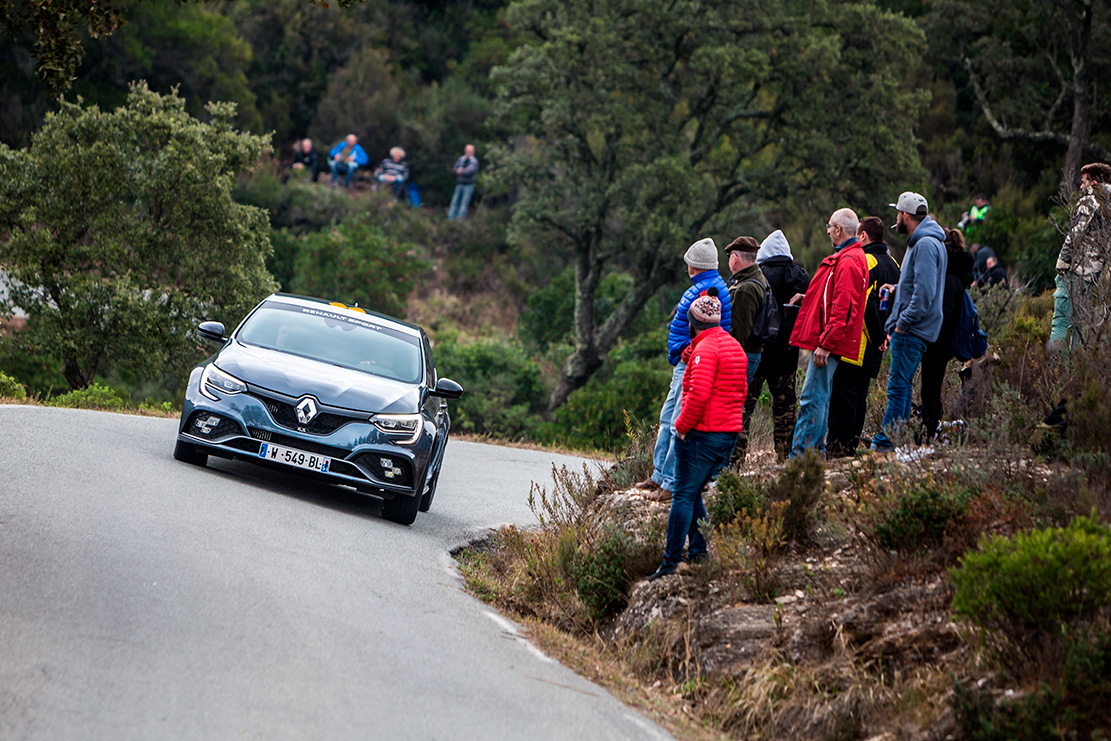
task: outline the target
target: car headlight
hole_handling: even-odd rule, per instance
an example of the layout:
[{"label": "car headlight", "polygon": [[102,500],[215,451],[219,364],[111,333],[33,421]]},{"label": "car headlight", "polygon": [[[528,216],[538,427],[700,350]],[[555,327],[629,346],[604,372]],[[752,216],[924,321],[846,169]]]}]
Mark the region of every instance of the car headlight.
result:
[{"label": "car headlight", "polygon": [[213,395],[212,391],[217,391],[226,394],[235,394],[244,392],[248,389],[244,382],[221,370],[211,362],[202,373],[199,391],[205,396],[213,400],[220,400],[217,396]]},{"label": "car headlight", "polygon": [[370,421],[382,432],[399,435],[407,435],[406,439],[395,441],[401,444],[412,444],[418,439],[422,426],[422,416],[418,414],[375,414],[370,417]]}]

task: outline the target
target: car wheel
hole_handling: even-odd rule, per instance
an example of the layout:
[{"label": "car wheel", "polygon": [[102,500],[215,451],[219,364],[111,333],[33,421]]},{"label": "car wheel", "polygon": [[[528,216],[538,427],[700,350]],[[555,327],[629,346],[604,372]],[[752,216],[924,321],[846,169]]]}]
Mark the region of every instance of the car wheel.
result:
[{"label": "car wheel", "polygon": [[438,482],[439,471],[437,471],[423,495],[420,499],[419,510],[421,512],[428,512],[430,508],[435,495]]},{"label": "car wheel", "polygon": [[176,460],[188,463],[193,465],[204,466],[207,464],[208,454],[198,452],[196,448],[191,444],[181,441],[177,441],[174,449],[173,456]]},{"label": "car wheel", "polygon": [[383,501],[383,516],[390,521],[405,525],[411,525],[415,520],[422,497],[416,496],[397,495],[393,499]]}]

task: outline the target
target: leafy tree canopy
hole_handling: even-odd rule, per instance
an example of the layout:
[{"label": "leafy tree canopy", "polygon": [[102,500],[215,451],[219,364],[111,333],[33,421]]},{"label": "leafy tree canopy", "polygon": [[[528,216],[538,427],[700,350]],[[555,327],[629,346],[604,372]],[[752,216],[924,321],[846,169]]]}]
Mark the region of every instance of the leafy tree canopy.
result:
[{"label": "leafy tree canopy", "polygon": [[[924,183],[912,127],[924,99],[908,82],[919,64],[925,37],[913,22],[867,3],[836,0],[755,4],[732,0],[612,0],[601,1],[519,0],[506,10],[507,21],[531,37],[496,74],[500,123],[526,136],[495,154],[498,176],[521,186],[510,232],[513,240],[533,239],[572,251],[575,274],[574,348],[548,406],[554,410],[599,367],[621,333],[658,288],[685,270],[680,256],[692,241],[708,234],[729,239],[752,228],[753,220],[767,217],[785,196],[810,200],[821,212],[844,203],[866,209],[888,201],[897,190]],[[594,300],[604,275],[617,268],[635,276],[630,290],[602,322]]]},{"label": "leafy tree canopy", "polygon": [[[0,146],[0,260],[10,280],[10,302],[28,312],[28,326],[18,339],[63,359],[63,375],[73,388],[87,387],[102,363],[154,375],[177,368],[196,353],[195,326],[205,318],[233,323],[275,286],[264,265],[269,248],[267,216],[263,210],[235,203],[229,194],[236,174],[253,166],[268,146],[263,138],[236,131],[230,123],[236,112],[233,104],[210,104],[211,122],[203,123],[186,114],[184,101],[176,95],[158,95],[141,83],[133,86],[125,105],[111,112],[79,104],[63,103],[57,114],[51,114],[26,151]],[[11,305],[0,307],[0,314],[10,313]]]}]

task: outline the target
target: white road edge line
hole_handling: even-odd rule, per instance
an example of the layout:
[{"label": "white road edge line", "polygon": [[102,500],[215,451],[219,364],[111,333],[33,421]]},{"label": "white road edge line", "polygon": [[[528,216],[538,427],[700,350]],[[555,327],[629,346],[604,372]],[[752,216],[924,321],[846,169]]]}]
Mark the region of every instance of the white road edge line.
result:
[{"label": "white road edge line", "polygon": [[532,644],[519,630],[513,623],[501,616],[493,612],[484,610],[483,613],[500,627],[505,632],[509,634],[515,639],[522,643],[538,658],[547,663],[556,663],[554,659],[550,658]]}]

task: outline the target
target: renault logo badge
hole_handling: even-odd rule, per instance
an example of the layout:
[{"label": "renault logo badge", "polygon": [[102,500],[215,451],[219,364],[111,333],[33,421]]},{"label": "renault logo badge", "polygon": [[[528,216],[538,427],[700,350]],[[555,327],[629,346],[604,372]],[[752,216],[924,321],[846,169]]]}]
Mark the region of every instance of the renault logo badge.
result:
[{"label": "renault logo badge", "polygon": [[310,423],[318,414],[318,408],[314,399],[310,397],[305,397],[298,402],[295,408],[297,418],[300,423],[306,425]]}]

